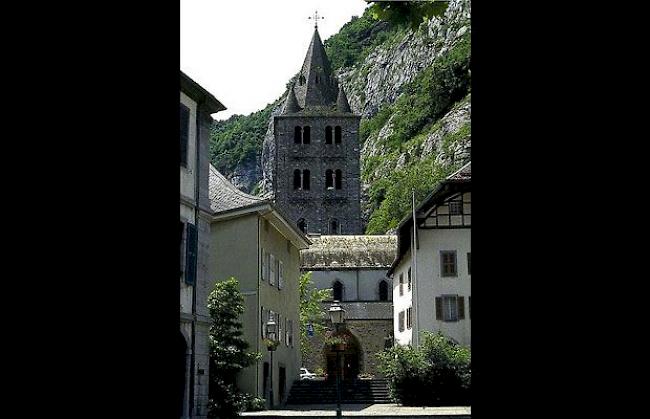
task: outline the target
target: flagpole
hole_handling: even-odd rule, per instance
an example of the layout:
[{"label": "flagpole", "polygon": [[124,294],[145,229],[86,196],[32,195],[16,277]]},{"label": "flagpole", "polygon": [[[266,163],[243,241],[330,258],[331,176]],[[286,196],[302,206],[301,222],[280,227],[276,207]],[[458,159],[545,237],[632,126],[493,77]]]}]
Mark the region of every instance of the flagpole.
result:
[{"label": "flagpole", "polygon": [[418,286],[417,279],[417,224],[415,206],[415,190],[412,188],[412,206],[413,228],[413,232],[412,236],[413,240],[412,247],[413,256],[412,289],[412,313],[414,310],[414,322],[412,332],[413,330],[413,339],[414,347],[419,347],[419,323],[418,319],[419,315],[419,310],[417,287]]}]

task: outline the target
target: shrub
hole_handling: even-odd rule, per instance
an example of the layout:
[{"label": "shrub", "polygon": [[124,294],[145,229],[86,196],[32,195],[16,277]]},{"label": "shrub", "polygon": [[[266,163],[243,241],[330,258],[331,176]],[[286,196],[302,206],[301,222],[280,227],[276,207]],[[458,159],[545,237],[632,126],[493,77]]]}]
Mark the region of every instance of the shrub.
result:
[{"label": "shrub", "polygon": [[440,333],[423,332],[423,343],[420,348],[414,348],[410,346],[398,346],[385,350],[378,354],[379,361],[379,369],[389,380],[391,395],[395,401],[408,406],[427,406],[470,405],[471,383],[471,353],[470,349],[459,346]]}]

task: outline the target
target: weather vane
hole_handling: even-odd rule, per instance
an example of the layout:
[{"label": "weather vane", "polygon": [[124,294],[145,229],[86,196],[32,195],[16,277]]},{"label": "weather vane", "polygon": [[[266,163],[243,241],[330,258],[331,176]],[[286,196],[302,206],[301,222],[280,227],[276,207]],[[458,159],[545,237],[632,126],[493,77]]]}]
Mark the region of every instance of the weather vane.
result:
[{"label": "weather vane", "polygon": [[310,19],[314,19],[315,23],[315,29],[317,29],[318,20],[320,19],[324,19],[324,17],[320,16],[319,16],[317,11],[316,10],[313,17],[311,16],[307,18]]}]

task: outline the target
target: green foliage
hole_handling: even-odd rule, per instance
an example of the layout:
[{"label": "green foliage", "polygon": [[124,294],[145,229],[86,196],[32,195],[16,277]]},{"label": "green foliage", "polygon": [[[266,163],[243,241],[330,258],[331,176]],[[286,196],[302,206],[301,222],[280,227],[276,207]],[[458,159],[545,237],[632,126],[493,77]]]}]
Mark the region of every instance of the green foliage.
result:
[{"label": "green foliage", "polygon": [[322,302],[331,298],[332,289],[324,289],[320,290],[315,288],[311,279],[311,271],[300,276],[299,282],[300,302],[300,328],[301,350],[303,357],[307,355],[308,347],[307,324],[311,322],[314,329],[314,336],[324,333],[325,329],[324,322],[326,314],[321,305]]},{"label": "green foliage", "polygon": [[419,2],[407,1],[375,2],[368,10],[374,18],[390,22],[396,25],[407,25],[414,30],[418,28],[421,23],[434,17],[442,17],[448,6],[448,0],[428,0]]},{"label": "green foliage", "polygon": [[375,18],[370,10],[368,8],[361,17],[354,17],[342,27],[340,31],[326,40],[324,44],[326,51],[333,69],[335,71],[343,67],[350,67],[364,60],[373,48],[383,43],[392,36],[395,32],[390,24],[386,22],[380,22]]},{"label": "green foliage", "polygon": [[369,192],[372,203],[376,203],[383,199],[376,210],[372,213],[366,230],[366,234],[382,234],[398,225],[401,219],[412,211],[412,190],[415,190],[416,205],[423,201],[425,197],[429,194],[440,181],[453,172],[454,167],[444,167],[436,164],[434,155],[429,158],[391,173],[388,177],[382,179],[372,184]]},{"label": "green foliage", "polygon": [[212,128],[210,139],[210,159],[213,165],[221,172],[227,174],[232,173],[237,166],[243,163],[254,163],[262,148],[263,139],[267,129],[272,110],[279,104],[280,98],[278,100],[259,111],[246,116],[242,115],[234,115],[224,121],[215,121]]},{"label": "green foliage", "polygon": [[377,355],[379,362],[378,368],[386,377],[389,381],[391,394],[395,401],[407,406],[420,406],[471,405],[471,353],[470,349],[457,345],[440,333],[422,332],[423,341],[420,348],[398,346],[385,350]]},{"label": "green foliage", "polygon": [[249,345],[242,337],[242,324],[239,320],[245,309],[244,300],[239,288],[239,283],[234,277],[225,281],[217,282],[213,290],[208,297],[208,309],[212,321],[209,331],[210,361],[210,417],[226,418],[236,417],[238,412],[244,409],[248,397],[236,387],[236,376],[238,372],[257,361],[262,356],[258,353],[247,351]]}]

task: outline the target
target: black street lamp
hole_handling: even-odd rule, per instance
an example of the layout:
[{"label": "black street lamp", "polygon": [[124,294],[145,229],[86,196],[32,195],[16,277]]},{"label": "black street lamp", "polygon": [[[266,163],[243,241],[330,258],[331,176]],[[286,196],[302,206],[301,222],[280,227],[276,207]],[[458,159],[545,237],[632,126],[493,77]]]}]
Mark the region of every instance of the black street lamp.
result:
[{"label": "black street lamp", "polygon": [[[334,301],[328,311],[329,317],[331,321],[335,328],[335,332],[338,334],[340,325],[342,325],[345,321],[345,311],[340,305],[338,301]],[[336,364],[337,372],[336,377],[337,399],[337,407],[336,418],[342,418],[341,405],[340,382],[340,377],[342,373],[340,366],[340,355],[341,349],[335,345],[336,359]]]},{"label": "black street lamp", "polygon": [[267,335],[270,342],[267,346],[267,348],[270,353],[270,408],[273,409],[274,405],[273,380],[273,353],[276,348],[276,331],[277,325],[274,320],[273,314],[271,312],[269,320],[266,325]]}]

